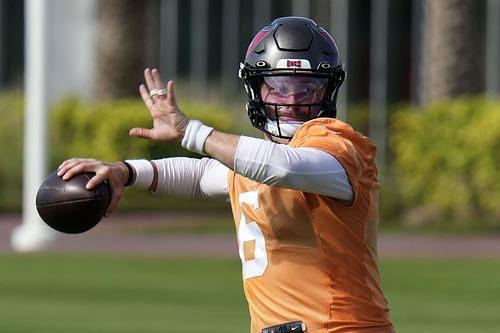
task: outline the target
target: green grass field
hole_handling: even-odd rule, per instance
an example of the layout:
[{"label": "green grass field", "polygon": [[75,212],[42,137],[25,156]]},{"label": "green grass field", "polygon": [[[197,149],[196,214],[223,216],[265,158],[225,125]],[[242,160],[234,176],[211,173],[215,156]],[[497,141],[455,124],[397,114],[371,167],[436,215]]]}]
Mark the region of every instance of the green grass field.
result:
[{"label": "green grass field", "polygon": [[[248,332],[248,315],[241,288],[239,260],[235,259],[177,259],[161,257],[130,257],[111,255],[58,254],[39,254],[21,255],[5,254],[0,256],[0,332],[13,333],[79,333],[103,332],[107,333],[202,332]],[[434,332],[441,333],[474,332],[500,332],[500,258],[490,259],[381,259],[381,268],[384,287],[391,306],[392,317],[398,332]]]}]

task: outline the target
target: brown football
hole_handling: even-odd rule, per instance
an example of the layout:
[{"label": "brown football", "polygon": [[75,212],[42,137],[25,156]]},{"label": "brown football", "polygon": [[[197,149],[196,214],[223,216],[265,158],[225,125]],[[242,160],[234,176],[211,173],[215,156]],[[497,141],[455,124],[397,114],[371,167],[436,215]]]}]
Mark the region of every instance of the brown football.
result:
[{"label": "brown football", "polygon": [[111,197],[109,185],[105,182],[100,184],[92,190],[86,190],[86,183],[95,175],[92,173],[84,173],[77,175],[66,181],[57,175],[57,171],[53,171],[44,181],[39,188],[36,197],[36,206],[39,214],[46,224],[56,230],[64,233],[75,234],[86,232],[98,224],[103,217],[110,202]]}]

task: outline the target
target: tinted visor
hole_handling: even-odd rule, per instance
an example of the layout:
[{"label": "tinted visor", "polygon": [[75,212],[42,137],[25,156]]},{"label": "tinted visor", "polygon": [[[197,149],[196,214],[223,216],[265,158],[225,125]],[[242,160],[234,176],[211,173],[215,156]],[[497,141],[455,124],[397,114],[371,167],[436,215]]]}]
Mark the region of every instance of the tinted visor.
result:
[{"label": "tinted visor", "polygon": [[324,78],[320,78],[303,76],[268,76],[263,78],[263,85],[261,90],[263,101],[266,103],[289,104],[315,104],[320,103],[324,96],[327,87],[328,79]]}]

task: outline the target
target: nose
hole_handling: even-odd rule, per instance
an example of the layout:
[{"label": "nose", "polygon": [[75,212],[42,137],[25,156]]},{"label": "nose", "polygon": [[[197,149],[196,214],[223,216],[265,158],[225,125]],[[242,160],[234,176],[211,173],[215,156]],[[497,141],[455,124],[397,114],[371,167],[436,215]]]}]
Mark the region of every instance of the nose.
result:
[{"label": "nose", "polygon": [[297,106],[297,104],[300,104],[300,100],[297,97],[297,95],[290,95],[285,98],[280,102],[281,106],[278,107],[279,113],[281,117],[286,117],[291,119],[300,120],[304,120],[307,116],[309,110],[307,106]]},{"label": "nose", "polygon": [[298,99],[298,95],[296,94],[289,94],[291,95],[287,96],[287,103],[290,104],[298,104],[299,100]]}]

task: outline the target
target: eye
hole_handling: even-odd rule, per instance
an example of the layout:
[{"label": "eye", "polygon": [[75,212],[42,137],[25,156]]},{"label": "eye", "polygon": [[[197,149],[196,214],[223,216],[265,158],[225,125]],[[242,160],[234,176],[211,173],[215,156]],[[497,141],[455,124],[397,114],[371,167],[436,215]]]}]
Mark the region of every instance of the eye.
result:
[{"label": "eye", "polygon": [[281,86],[271,87],[270,88],[270,92],[274,94],[274,95],[285,96],[288,94],[288,89],[286,87],[279,85]]}]

